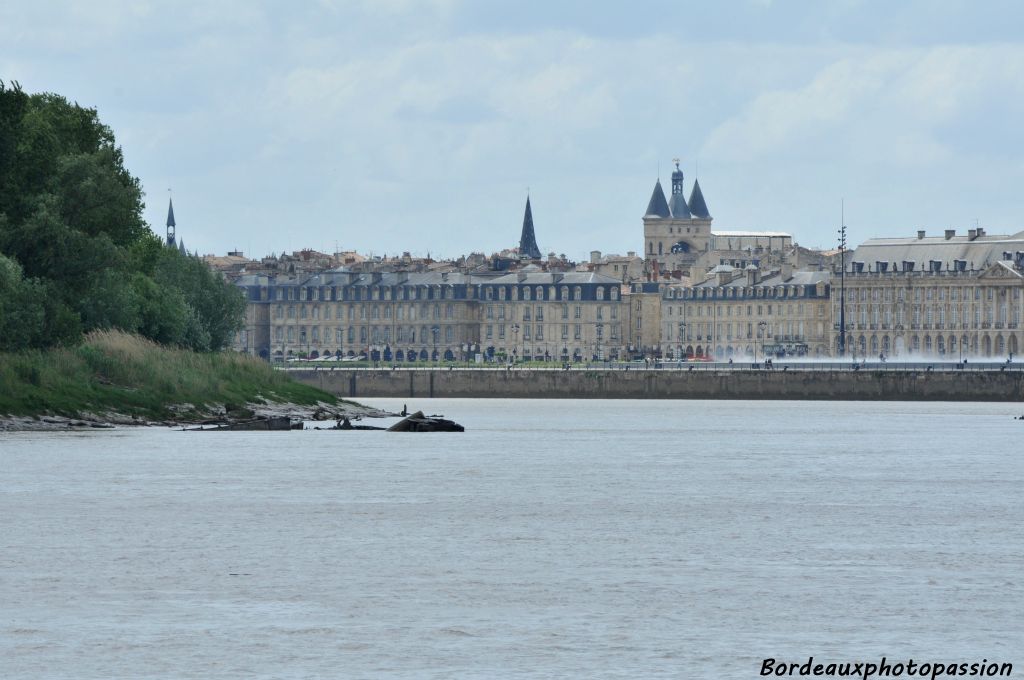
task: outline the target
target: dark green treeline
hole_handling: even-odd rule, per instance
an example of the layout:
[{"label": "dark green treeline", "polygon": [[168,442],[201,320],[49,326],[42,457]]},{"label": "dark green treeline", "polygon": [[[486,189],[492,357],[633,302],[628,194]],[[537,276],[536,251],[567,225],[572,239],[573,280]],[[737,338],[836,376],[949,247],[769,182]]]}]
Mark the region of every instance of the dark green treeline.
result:
[{"label": "dark green treeline", "polygon": [[17,83],[9,85],[0,80],[0,352],[78,343],[91,330],[116,328],[164,343],[201,351],[225,348],[241,324],[245,305],[239,290],[210,271],[200,260],[166,247],[143,220],[143,194],[139,181],[128,172],[111,129],[99,121],[96,110],[80,107],[55,94],[26,94]]}]

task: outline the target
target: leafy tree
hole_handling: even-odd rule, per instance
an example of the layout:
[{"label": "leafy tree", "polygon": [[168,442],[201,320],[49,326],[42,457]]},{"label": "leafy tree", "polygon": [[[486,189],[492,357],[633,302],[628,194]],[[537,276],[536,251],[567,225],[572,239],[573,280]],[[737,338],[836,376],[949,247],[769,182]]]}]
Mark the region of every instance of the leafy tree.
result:
[{"label": "leafy tree", "polygon": [[164,247],[142,218],[143,194],[139,181],[128,172],[111,129],[100,121],[95,109],[81,107],[56,94],[26,94],[17,83],[0,83],[0,330],[0,349],[16,349],[76,341],[83,332],[96,328],[116,328],[139,333],[157,341],[206,351],[225,348],[242,322],[245,304],[240,291],[213,273],[200,261]]}]

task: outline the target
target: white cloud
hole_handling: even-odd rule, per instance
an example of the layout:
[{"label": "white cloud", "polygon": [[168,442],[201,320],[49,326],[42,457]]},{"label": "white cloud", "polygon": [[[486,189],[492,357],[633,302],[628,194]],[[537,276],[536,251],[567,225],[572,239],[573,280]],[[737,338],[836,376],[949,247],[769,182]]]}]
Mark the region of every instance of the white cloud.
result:
[{"label": "white cloud", "polygon": [[823,67],[805,86],[759,93],[744,110],[721,123],[709,135],[701,155],[739,163],[769,156],[888,163],[911,165],[926,165],[948,159],[952,150],[942,141],[942,127],[972,109],[984,108],[999,116],[999,107],[1010,103],[1018,110],[1024,102],[1024,47],[998,45],[977,47],[942,47],[923,49],[858,50]]}]

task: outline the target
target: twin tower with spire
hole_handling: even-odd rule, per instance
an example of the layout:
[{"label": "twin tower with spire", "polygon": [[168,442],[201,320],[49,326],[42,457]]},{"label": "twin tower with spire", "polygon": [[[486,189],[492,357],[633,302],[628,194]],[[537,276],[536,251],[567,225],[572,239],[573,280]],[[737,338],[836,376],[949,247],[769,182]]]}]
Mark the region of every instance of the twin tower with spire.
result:
[{"label": "twin tower with spire", "polygon": [[688,201],[684,196],[684,174],[679,167],[679,160],[674,159],[676,170],[671,175],[671,198],[667,201],[659,178],[656,183],[644,217],[645,258],[653,269],[664,271],[688,269],[709,246],[711,241],[711,225],[712,219],[698,181],[694,182]]},{"label": "twin tower with spire", "polygon": [[[711,243],[711,224],[713,220],[698,182],[696,178],[687,201],[684,190],[684,174],[680,168],[678,159],[674,159],[675,169],[671,176],[671,199],[667,199],[658,177],[643,219],[645,247],[645,258],[652,269],[666,272],[690,268]],[[525,259],[541,259],[541,254],[536,239],[530,200],[527,196],[519,249],[519,257]]]}]

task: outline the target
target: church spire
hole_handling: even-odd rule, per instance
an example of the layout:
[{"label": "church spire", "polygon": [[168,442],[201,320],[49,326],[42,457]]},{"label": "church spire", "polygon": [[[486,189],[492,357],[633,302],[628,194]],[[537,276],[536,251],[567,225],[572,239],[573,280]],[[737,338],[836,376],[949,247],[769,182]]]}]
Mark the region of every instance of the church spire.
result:
[{"label": "church spire", "polygon": [[173,209],[173,201],[169,197],[169,202],[168,213],[166,223],[167,234],[166,239],[166,244],[169,246],[174,247],[176,243],[176,224]]},{"label": "church spire", "polygon": [[528,195],[526,204],[519,248],[520,257],[532,259],[541,259],[541,254],[536,241],[530,199]]}]

